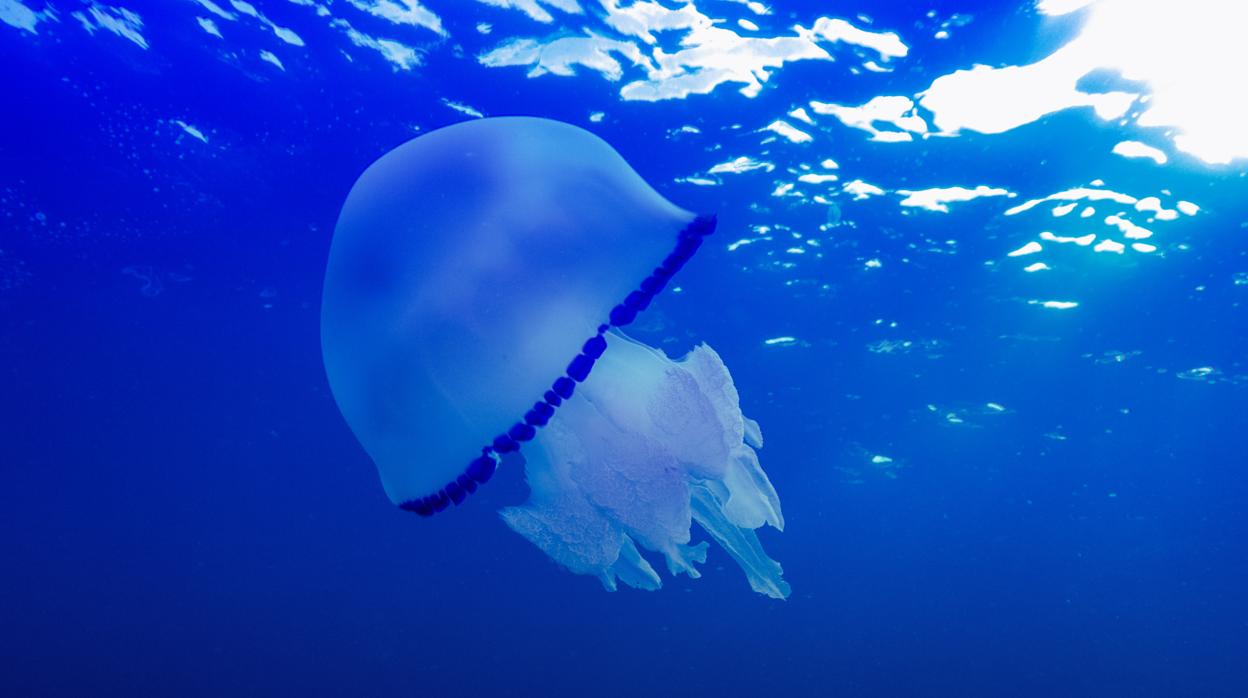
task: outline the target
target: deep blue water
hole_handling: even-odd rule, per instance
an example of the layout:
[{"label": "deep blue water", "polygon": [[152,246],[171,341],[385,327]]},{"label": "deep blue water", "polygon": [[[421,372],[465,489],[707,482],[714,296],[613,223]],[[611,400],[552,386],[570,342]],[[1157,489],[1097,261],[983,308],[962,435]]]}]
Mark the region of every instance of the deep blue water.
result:
[{"label": "deep blue water", "polygon": [[[193,19],[210,14],[190,1],[118,2],[142,16],[147,48],[100,28],[86,33],[69,13],[91,7],[76,0],[51,0],[59,15],[31,32],[0,23],[0,473],[0,684],[9,696],[156,695],[1241,696],[1248,692],[1248,512],[1246,252],[1243,161],[1216,167],[1178,156],[1165,168],[1109,154],[1130,128],[1067,109],[998,136],[972,133],[896,146],[824,117],[800,156],[784,142],[765,144],[757,129],[812,99],[857,105],[879,94],[916,94],[938,76],[980,61],[1000,65],[1034,62],[1077,31],[1079,17],[1043,20],[1023,6],[776,3],[767,25],[779,36],[793,24],[870,12],[876,29],[898,31],[913,52],[891,74],[851,75],[839,62],[801,61],[777,70],[754,99],[723,85],[709,94],[657,102],[621,101],[620,85],[582,68],[576,77],[526,77],[524,68],[485,68],[475,58],[509,36],[551,36],[559,27],[466,0],[436,3],[446,36],[369,17],[342,1],[330,7],[362,30],[403,38],[422,52],[423,65],[400,71],[296,3],[255,3],[307,43],[281,54],[282,72],[255,58],[273,35],[220,19],[224,40],[206,34]],[[760,533],[794,590],[783,603],[754,594],[722,550],[712,549],[701,580],[665,576],[662,591],[605,593],[594,579],[568,574],[500,522],[494,511],[526,497],[521,473],[505,471],[458,511],[423,520],[395,509],[335,405],[320,363],[319,308],[323,269],[338,210],[355,178],[377,157],[417,134],[471,117],[447,107],[444,98],[492,115],[527,114],[569,121],[603,136],[660,192],[687,209],[719,212],[720,231],[635,333],[675,355],[704,340],[721,354],[767,440],[759,455],[784,504],[786,531]],[[825,207],[791,206],[770,194],[787,166],[835,157],[844,181],[860,178],[891,190],[985,183],[1019,193],[1007,206],[1100,179],[1116,191],[1167,192],[1200,203],[1201,214],[1157,225],[1157,254],[1101,254],[1067,245],[1046,258],[1053,270],[1028,275],[1005,254],[1034,238],[1039,218],[1003,217],[1001,200],[970,201],[943,213],[900,209],[894,196],[835,200],[846,224],[820,233]],[[675,181],[741,154],[775,162],[776,172],[730,175],[705,188]],[[754,225],[779,223],[823,243],[796,260],[782,234],[729,251]],[[943,44],[932,39],[927,10],[974,17]],[[742,5],[704,0],[703,11],[749,18]],[[1041,309],[1028,299],[1077,299],[1072,310]],[[681,125],[698,125],[701,135],[672,137]],[[206,143],[171,121],[199,128]]]}]

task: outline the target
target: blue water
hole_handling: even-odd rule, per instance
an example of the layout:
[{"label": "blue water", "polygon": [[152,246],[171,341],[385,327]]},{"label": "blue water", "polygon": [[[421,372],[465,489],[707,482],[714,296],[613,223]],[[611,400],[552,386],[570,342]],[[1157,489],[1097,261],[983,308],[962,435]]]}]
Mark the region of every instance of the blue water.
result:
[{"label": "blue water", "polygon": [[[296,2],[255,3],[271,21],[298,32],[306,47],[280,42],[254,22],[218,18],[221,40],[194,22],[214,15],[192,1],[117,2],[141,16],[144,45],[98,26],[88,33],[71,14],[103,6],[50,0],[55,14],[31,31],[0,23],[0,513],[0,684],[9,696],[433,695],[448,696],[1240,696],[1248,694],[1247,402],[1248,270],[1243,161],[1220,167],[1177,156],[1165,169],[1109,153],[1131,128],[1068,109],[998,136],[972,133],[896,146],[823,117],[803,152],[756,131],[811,99],[857,105],[879,94],[915,94],[939,75],[980,62],[1012,65],[1042,58],[1078,30],[1079,16],[1044,21],[1020,5],[780,3],[758,21],[777,36],[817,18],[871,14],[874,29],[899,31],[912,52],[891,74],[852,75],[839,60],[786,63],[752,99],[727,84],[707,94],[655,102],[621,100],[620,85],[582,67],[575,77],[526,77],[526,68],[488,68],[475,59],[510,36],[574,35],[591,14],[538,25],[520,13],[462,0],[430,2],[446,35],[373,17],[340,0],[328,7],[360,30],[405,40],[423,63],[403,71]],[[567,573],[502,524],[494,512],[527,496],[521,472],[503,470],[464,507],[424,520],[395,509],[335,405],[320,364],[319,303],[324,265],[338,210],[356,176],[381,154],[418,134],[468,118],[446,100],[492,115],[529,114],[573,122],[602,136],[665,196],[692,211],[718,211],[721,229],[635,332],[675,355],[704,340],[719,351],[767,441],[759,455],[784,504],[786,531],[760,533],[794,590],[783,603],[754,594],[723,550],[712,549],[701,580],[665,576],[662,591],[605,593],[595,580]],[[1101,254],[1068,245],[1035,275],[1005,254],[1032,240],[1049,213],[1004,217],[1002,209],[1100,178],[1115,191],[1161,192],[1200,203],[1201,214],[1156,225],[1156,254]],[[829,212],[770,195],[787,167],[835,158],[843,181],[860,178],[891,190],[988,183],[1019,195],[954,205],[948,213],[900,209],[893,194],[860,201],[837,194],[840,225],[821,231]],[[773,161],[775,172],[722,175],[716,187],[676,181],[741,155]],[[974,17],[943,43],[932,38],[928,11]],[[727,18],[752,17],[743,5],[702,0],[701,10]],[[790,229],[728,250],[760,223]],[[1050,299],[1078,301],[1067,311],[1027,303]],[[261,49],[277,53],[284,70],[256,58]],[[821,244],[800,255],[785,250],[813,238]]]}]

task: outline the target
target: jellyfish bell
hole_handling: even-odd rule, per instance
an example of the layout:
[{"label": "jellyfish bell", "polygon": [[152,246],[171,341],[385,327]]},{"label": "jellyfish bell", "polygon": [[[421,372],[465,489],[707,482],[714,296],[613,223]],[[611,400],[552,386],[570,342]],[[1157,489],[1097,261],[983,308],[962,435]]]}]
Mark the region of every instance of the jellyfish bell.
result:
[{"label": "jellyfish bell", "polygon": [[436,493],[464,472],[466,464],[534,408],[589,338],[672,251],[675,240],[696,218],[657,195],[606,143],[575,127],[541,119],[503,118],[462,123],[416,138],[382,157],[362,175],[346,201],[333,240],[326,276],[322,320],[323,355],[334,394],[346,419],[377,464],[389,496],[398,503]]},{"label": "jellyfish bell", "polygon": [[661,581],[636,546],[664,555],[671,571],[698,575],[694,564],[705,559],[707,544],[689,546],[691,522],[696,521],[741,564],[755,589],[778,598],[789,593],[778,564],[765,555],[753,530],[765,524],[783,528],[778,498],[753,452],[762,442],[756,425],[742,416],[731,377],[716,353],[703,345],[678,362],[622,333],[684,266],[715,227],[715,217],[693,215],[659,196],[607,143],[578,127],[541,118],[509,117],[468,121],[423,135],[385,154],[359,177],[343,207],[331,244],[322,305],[322,347],[327,376],[341,413],[378,468],[387,495],[400,507],[427,516],[462,503],[491,477],[503,456],[522,455],[531,492],[530,501],[502,512],[505,521],[565,567],[599,577],[609,589],[619,582],[654,589]]}]

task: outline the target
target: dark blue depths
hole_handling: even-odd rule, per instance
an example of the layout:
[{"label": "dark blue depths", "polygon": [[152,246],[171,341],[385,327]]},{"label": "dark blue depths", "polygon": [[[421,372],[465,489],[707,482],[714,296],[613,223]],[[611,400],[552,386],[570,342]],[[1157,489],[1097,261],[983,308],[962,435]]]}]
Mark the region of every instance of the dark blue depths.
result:
[{"label": "dark blue depths", "polygon": [[[0,596],[0,667],[6,695],[321,695],[1242,696],[1248,683],[1248,583],[1245,384],[1176,378],[1200,365],[1242,376],[1245,351],[1245,255],[1243,182],[1233,174],[1177,168],[1164,185],[1199,194],[1209,214],[1182,234],[1192,250],[1151,264],[1091,257],[1060,272],[1081,303],[1078,313],[1032,313],[1037,280],[986,266],[1018,234],[973,211],[902,220],[885,203],[844,209],[857,228],[798,273],[724,249],[751,222],[747,205],[761,190],[736,181],[708,190],[670,184],[707,158],[700,144],[664,138],[667,128],[690,122],[717,132],[752,113],[761,124],[795,104],[841,90],[847,103],[868,95],[799,64],[747,104],[731,93],[656,105],[618,102],[618,86],[596,79],[534,80],[431,52],[422,71],[399,77],[383,66],[345,68],[321,55],[296,80],[260,82],[198,47],[191,27],[181,42],[141,56],[68,31],[35,41],[0,33],[6,64],[0,83],[15,106],[0,113],[0,437]],[[675,355],[704,340],[721,353],[768,444],[759,454],[784,503],[787,531],[764,538],[795,590],[784,604],[753,595],[724,555],[713,550],[700,580],[665,578],[662,591],[604,593],[594,580],[563,573],[492,513],[524,497],[522,473],[472,461],[449,501],[490,478],[468,507],[423,521],[388,504],[371,464],[339,417],[321,371],[317,318],[322,269],[337,209],[357,174],[378,155],[411,136],[410,122],[429,129],[461,118],[439,102],[444,93],[493,114],[529,113],[581,123],[592,108],[611,115],[595,128],[670,199],[691,210],[719,211],[719,231],[648,309],[641,297],[622,304],[633,334]],[[993,141],[932,142],[916,163],[840,130],[831,134],[837,159],[922,184],[991,181],[1018,191],[1056,191],[1089,166],[1106,179],[1136,176],[1121,161],[1087,162],[1119,139],[1085,118],[1062,114]],[[967,30],[968,54],[1012,51],[1004,38],[1030,35],[1026,17],[985,9]],[[151,125],[180,114],[214,125],[214,155],[175,145],[177,129]],[[585,368],[575,364],[516,426],[542,427]],[[902,265],[917,240],[958,238],[959,253]],[[872,10],[881,26],[909,27],[915,13],[899,2]],[[186,18],[171,3],[142,7],[150,31]],[[897,339],[932,340],[927,351],[888,355],[864,347]],[[1012,157],[1058,139],[1044,166],[1020,168]],[[444,17],[453,36],[472,36],[475,17]],[[926,65],[932,76],[966,62],[955,55]],[[872,468],[871,455],[886,454],[903,467]],[[530,435],[511,428],[496,452]],[[798,22],[826,11],[795,5]],[[884,259],[883,268],[865,272],[862,258]],[[763,344],[781,335],[801,340],[790,346]]]}]

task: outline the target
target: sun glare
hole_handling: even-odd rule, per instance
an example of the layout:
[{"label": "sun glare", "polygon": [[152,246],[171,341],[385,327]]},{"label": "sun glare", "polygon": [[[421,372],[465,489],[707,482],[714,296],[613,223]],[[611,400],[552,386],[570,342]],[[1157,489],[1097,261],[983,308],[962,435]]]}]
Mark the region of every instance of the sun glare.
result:
[{"label": "sun glare", "polygon": [[1248,126],[1243,115],[1248,104],[1238,80],[1248,68],[1248,4],[1223,0],[1185,0],[1178,2],[1155,0],[1106,0],[1092,5],[1087,23],[1077,41],[1089,65],[1117,70],[1126,79],[1147,84],[1151,95],[1137,122],[1142,127],[1174,127],[1174,146],[1209,163],[1226,164],[1235,158],[1248,157]]}]

